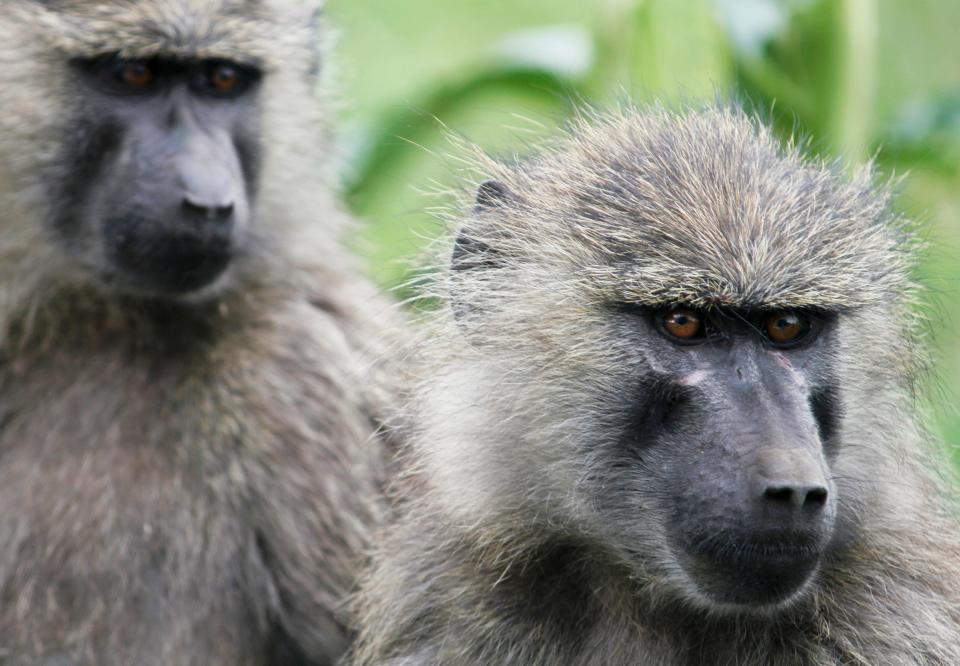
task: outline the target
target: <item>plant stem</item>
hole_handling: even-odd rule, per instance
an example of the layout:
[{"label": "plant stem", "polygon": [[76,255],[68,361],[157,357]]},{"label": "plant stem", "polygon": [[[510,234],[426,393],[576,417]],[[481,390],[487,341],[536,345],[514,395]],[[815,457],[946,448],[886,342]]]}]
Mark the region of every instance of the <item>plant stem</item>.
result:
[{"label": "plant stem", "polygon": [[837,28],[837,62],[838,70],[834,79],[835,88],[831,96],[828,133],[834,151],[843,157],[851,164],[860,162],[867,158],[873,126],[876,88],[877,35],[877,13],[876,0],[838,0],[835,4],[835,24]]}]

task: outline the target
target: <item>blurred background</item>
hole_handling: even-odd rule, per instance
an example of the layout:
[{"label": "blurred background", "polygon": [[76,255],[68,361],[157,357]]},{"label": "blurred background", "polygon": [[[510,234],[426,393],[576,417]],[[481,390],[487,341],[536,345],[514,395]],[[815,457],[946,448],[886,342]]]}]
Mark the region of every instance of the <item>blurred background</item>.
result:
[{"label": "blurred background", "polygon": [[874,157],[884,174],[905,175],[897,205],[904,214],[920,221],[929,244],[928,257],[916,276],[927,288],[928,335],[936,353],[936,372],[928,391],[937,426],[951,446],[960,465],[960,152],[960,3],[953,0],[350,0],[328,0],[328,10],[340,32],[335,79],[340,99],[338,137],[342,155],[342,178],[350,207],[365,221],[356,247],[368,262],[369,272],[386,288],[397,288],[417,265],[423,246],[443,228],[427,209],[446,202],[424,193],[457,183],[463,177],[446,132],[453,131],[499,155],[527,152],[538,138],[556,131],[576,103],[614,104],[628,95],[638,101],[714,99],[726,91],[764,111],[784,136],[796,133],[808,137],[813,153],[858,162]]}]

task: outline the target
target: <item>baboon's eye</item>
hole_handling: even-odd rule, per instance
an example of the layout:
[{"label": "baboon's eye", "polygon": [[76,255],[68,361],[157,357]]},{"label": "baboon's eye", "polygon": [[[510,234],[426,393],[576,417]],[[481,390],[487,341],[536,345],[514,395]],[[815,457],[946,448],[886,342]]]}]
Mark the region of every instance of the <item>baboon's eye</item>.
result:
[{"label": "baboon's eye", "polygon": [[132,88],[138,88],[143,89],[147,88],[153,84],[155,80],[155,73],[149,63],[137,60],[125,61],[122,60],[117,62],[114,72],[115,78],[121,83]]},{"label": "baboon's eye", "polygon": [[158,77],[158,70],[156,61],[141,59],[126,59],[112,55],[108,55],[87,61],[77,61],[84,69],[97,78],[106,89],[112,93],[127,94],[145,93],[153,90],[157,83]]},{"label": "baboon's eye", "polygon": [[240,96],[250,88],[259,78],[259,72],[254,68],[225,61],[212,60],[203,63],[194,87],[200,92],[216,97],[223,97],[227,98]]},{"label": "baboon's eye", "polygon": [[810,319],[800,313],[789,310],[773,312],[765,318],[763,327],[769,340],[776,345],[786,347],[797,345],[807,338],[812,328]]},{"label": "baboon's eye", "polygon": [[238,71],[229,65],[219,65],[213,69],[210,75],[210,82],[213,87],[224,93],[228,93],[235,89],[239,82],[240,78]]},{"label": "baboon's eye", "polygon": [[661,316],[661,324],[663,329],[668,335],[683,341],[692,341],[699,340],[705,337],[705,325],[700,315],[690,309],[678,308],[664,312]]}]

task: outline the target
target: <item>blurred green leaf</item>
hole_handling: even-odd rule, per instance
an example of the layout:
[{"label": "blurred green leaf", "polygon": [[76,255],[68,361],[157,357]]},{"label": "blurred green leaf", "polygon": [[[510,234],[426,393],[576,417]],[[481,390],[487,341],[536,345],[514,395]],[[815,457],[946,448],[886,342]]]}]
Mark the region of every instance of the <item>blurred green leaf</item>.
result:
[{"label": "blurred green leaf", "polygon": [[[634,100],[684,100],[712,98],[727,88],[731,80],[727,47],[721,31],[715,20],[714,7],[710,0],[607,0],[602,3],[597,27],[598,63],[587,87],[592,100],[608,102],[626,90]],[[684,40],[677,39],[677,34],[684,34]]]},{"label": "blurred green leaf", "polygon": [[[370,259],[371,271],[381,284],[394,288],[409,280],[414,265],[423,261],[422,250],[441,231],[441,221],[424,208],[438,203],[424,194],[423,189],[448,187],[461,182],[461,165],[447,157],[453,149],[450,139],[451,127],[470,142],[503,152],[526,151],[537,136],[549,134],[566,117],[579,94],[575,84],[548,71],[522,68],[496,68],[480,72],[467,79],[429,91],[415,107],[401,108],[390,113],[369,131],[374,137],[366,151],[357,155],[346,190],[348,204],[370,222],[361,237],[363,253]],[[505,134],[506,127],[512,127],[514,131]],[[405,258],[413,263],[404,263],[398,258]]]},{"label": "blurred green leaf", "polygon": [[[772,110],[773,118],[783,135],[793,135],[798,131],[815,138],[814,149],[825,154],[841,156],[853,164],[867,158],[872,138],[875,95],[877,20],[874,0],[810,0],[801,2],[757,3],[767,7],[771,17],[764,22],[763,29],[739,30],[729,15],[724,23],[733,48],[736,75],[739,85],[749,98]],[[721,1],[720,6],[729,9],[734,3]]]},{"label": "blurred green leaf", "polygon": [[403,108],[389,113],[370,128],[375,137],[366,153],[357,158],[346,190],[349,203],[363,208],[365,194],[373,190],[386,178],[393,177],[397,162],[413,147],[423,144],[425,135],[434,135],[443,131],[442,120],[486,91],[494,90],[508,94],[512,91],[546,96],[553,100],[569,100],[578,94],[573,85],[551,72],[540,69],[516,68],[503,68],[483,71],[463,81],[440,87],[428,93],[415,108]]},{"label": "blurred green leaf", "polygon": [[953,92],[928,100],[907,105],[900,112],[880,147],[882,159],[886,162],[909,166],[922,166],[935,169],[945,175],[956,175],[960,166],[960,92]]}]

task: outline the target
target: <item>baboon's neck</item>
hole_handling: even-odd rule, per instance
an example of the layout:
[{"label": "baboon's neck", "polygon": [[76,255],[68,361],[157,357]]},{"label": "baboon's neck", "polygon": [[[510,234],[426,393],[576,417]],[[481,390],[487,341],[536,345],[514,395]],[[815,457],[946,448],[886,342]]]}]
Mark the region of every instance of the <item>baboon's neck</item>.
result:
[{"label": "baboon's neck", "polygon": [[[192,354],[199,349],[213,347],[221,337],[255,321],[258,304],[262,306],[269,299],[262,289],[229,292],[199,303],[189,303],[160,299],[101,293],[93,287],[70,287],[56,290],[11,312],[2,324],[3,330],[0,346],[10,356],[43,354],[51,350],[112,348],[125,353],[156,355]],[[281,298],[281,293],[276,289],[271,298]]]}]

